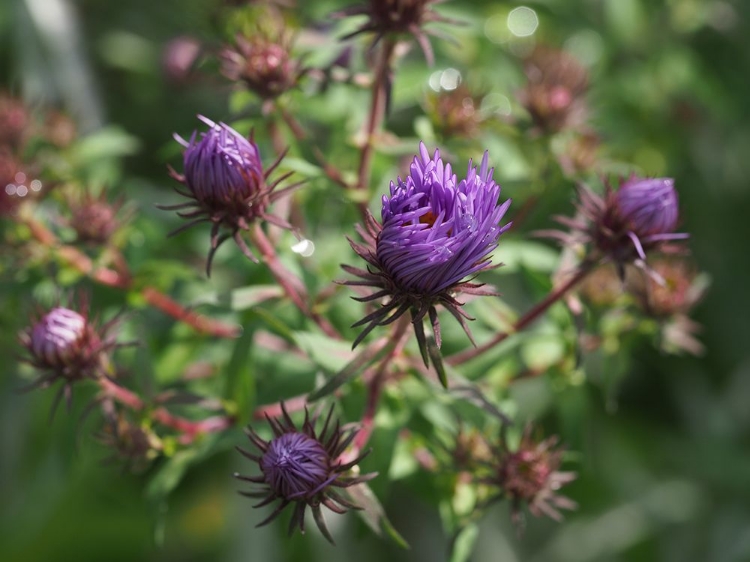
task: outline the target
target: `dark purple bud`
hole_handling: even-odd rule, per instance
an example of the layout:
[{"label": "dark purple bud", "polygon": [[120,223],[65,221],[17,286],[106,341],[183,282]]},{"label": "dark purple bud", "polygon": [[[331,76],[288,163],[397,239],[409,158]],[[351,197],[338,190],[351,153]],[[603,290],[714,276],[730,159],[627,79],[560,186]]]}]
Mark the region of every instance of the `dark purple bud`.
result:
[{"label": "dark purple bud", "polygon": [[[260,218],[283,228],[293,228],[287,221],[266,212],[267,207],[277,199],[299,186],[301,182],[287,186],[283,190],[273,193],[278,184],[289,176],[291,171],[269,184],[269,177],[279,164],[283,154],[264,172],[258,147],[251,138],[246,138],[224,123],[216,123],[202,116],[198,118],[209,126],[209,130],[199,135],[194,131],[188,142],[176,134],[175,139],[185,147],[184,158],[184,174],[179,174],[170,168],[170,175],[188,188],[188,192],[176,190],[182,195],[192,200],[182,204],[158,207],[164,210],[180,210],[179,216],[191,221],[171,233],[175,234],[202,222],[211,222],[211,248],[208,255],[206,271],[209,276],[213,257],[220,244],[232,237],[245,256],[254,261],[258,262],[241,236],[240,231],[249,230],[251,223]],[[230,233],[221,233],[221,229],[228,229]]]},{"label": "dark purple bud", "polygon": [[88,318],[86,302],[76,310],[61,306],[55,307],[45,313],[28,328],[19,334],[20,343],[25,347],[29,355],[27,362],[42,372],[38,378],[28,386],[26,390],[49,387],[58,381],[62,381],[53,406],[53,412],[63,395],[70,406],[72,386],[83,379],[90,378],[94,379],[104,376],[112,376],[107,352],[126,344],[118,344],[111,331],[117,322],[116,318],[100,326]]},{"label": "dark purple bud", "polygon": [[184,153],[184,176],[186,185],[197,200],[212,209],[221,210],[238,202],[247,200],[257,195],[263,185],[263,171],[258,148],[256,144],[225,124],[217,124],[200,115],[199,119],[211,127],[207,132],[200,134],[200,140],[196,140],[196,132],[187,143],[178,136],[174,137],[187,148]]},{"label": "dark purple bud", "polygon": [[52,367],[63,367],[70,363],[80,351],[86,333],[87,321],[83,316],[76,312],[66,308],[59,307],[53,309],[42,318],[32,329],[29,348],[34,358]]},{"label": "dark purple bud", "polygon": [[311,507],[317,527],[332,544],[333,539],[328,530],[321,510],[321,505],[337,513],[359,508],[347,499],[341,490],[376,477],[376,473],[358,475],[353,470],[368,452],[344,461],[343,457],[357,432],[355,428],[343,428],[332,420],[333,407],[329,412],[321,430],[316,430],[317,416],[311,420],[306,410],[304,421],[300,429],[296,427],[282,403],[282,417],[278,419],[268,418],[274,437],[267,441],[263,439],[251,428],[247,429],[249,439],[261,454],[257,455],[238,448],[239,452],[257,464],[261,472],[259,476],[235,476],[241,480],[255,484],[258,489],[240,494],[262,500],[254,507],[261,507],[278,500],[278,505],[271,514],[257,526],[262,526],[270,522],[290,504],[295,505],[289,527],[290,532],[296,527],[304,533],[305,508]]},{"label": "dark purple bud", "polygon": [[260,459],[260,467],[266,482],[276,495],[285,498],[307,497],[317,492],[326,481],[329,475],[329,466],[330,460],[326,451],[317,440],[302,433],[285,433],[269,443],[267,450]]},{"label": "dark purple bud", "polygon": [[632,178],[621,185],[615,196],[617,210],[622,218],[637,236],[642,237],[673,232],[678,222],[678,200],[673,178],[658,178],[648,179]]}]

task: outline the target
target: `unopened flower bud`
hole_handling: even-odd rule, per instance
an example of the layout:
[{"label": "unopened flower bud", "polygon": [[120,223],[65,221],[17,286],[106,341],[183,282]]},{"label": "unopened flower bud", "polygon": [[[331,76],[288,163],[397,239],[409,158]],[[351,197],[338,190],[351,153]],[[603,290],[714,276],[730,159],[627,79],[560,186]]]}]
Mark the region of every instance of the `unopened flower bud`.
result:
[{"label": "unopened flower bud", "polygon": [[678,223],[678,200],[673,178],[652,178],[646,179],[632,178],[621,185],[615,195],[617,211],[630,229],[639,237],[669,233],[673,232]]},{"label": "unopened flower bud", "polygon": [[282,403],[282,419],[267,418],[275,435],[268,442],[248,427],[248,438],[262,454],[258,455],[238,449],[246,457],[258,464],[261,475],[249,477],[235,475],[238,479],[259,485],[259,490],[242,494],[263,500],[254,507],[264,506],[276,500],[280,502],[278,506],[259,526],[269,523],[290,503],[295,506],[289,529],[297,527],[304,533],[304,517],[307,506],[312,509],[317,526],[329,541],[333,542],[322,515],[321,505],[337,513],[344,513],[347,509],[358,508],[339,494],[335,488],[345,488],[375,477],[376,473],[358,476],[348,474],[364,457],[366,453],[346,462],[341,459],[356,433],[356,429],[342,429],[338,423],[332,424],[332,408],[321,430],[316,430],[317,417],[311,420],[306,412],[301,429],[297,429]]},{"label": "unopened flower bud", "polygon": [[85,318],[78,313],[67,308],[57,307],[48,312],[32,329],[29,349],[34,357],[41,363],[48,365],[52,368],[59,368],[67,366],[82,352],[82,348],[86,334],[87,323]]},{"label": "unopened flower bud", "polygon": [[[209,221],[213,223],[211,234],[211,246],[207,262],[207,273],[210,274],[211,263],[217,248],[231,236],[245,255],[253,261],[257,260],[239,234],[239,230],[248,230],[251,223],[260,218],[283,228],[292,228],[287,222],[266,212],[267,206],[299,184],[286,187],[283,191],[273,193],[274,189],[289,173],[268,185],[267,179],[280,162],[281,156],[264,172],[258,147],[252,139],[246,138],[224,123],[216,123],[202,116],[198,117],[209,126],[209,130],[200,134],[199,140],[195,131],[187,142],[176,134],[175,139],[184,146],[184,174],[179,174],[170,169],[171,176],[188,187],[188,193],[177,191],[182,195],[191,198],[191,202],[170,206],[158,206],[165,210],[186,210],[177,214],[192,221],[173,232],[173,234],[199,223]],[[219,231],[223,227],[229,228],[230,234],[220,235]]]}]

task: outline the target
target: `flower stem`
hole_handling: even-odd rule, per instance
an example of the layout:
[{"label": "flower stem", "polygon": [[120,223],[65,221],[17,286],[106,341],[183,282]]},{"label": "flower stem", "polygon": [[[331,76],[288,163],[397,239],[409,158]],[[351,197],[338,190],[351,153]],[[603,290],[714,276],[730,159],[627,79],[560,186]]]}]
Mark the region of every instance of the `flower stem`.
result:
[{"label": "flower stem", "polygon": [[263,260],[276,280],[293,303],[303,314],[315,322],[328,337],[340,339],[340,335],[329,321],[312,310],[306,303],[307,293],[306,289],[300,280],[283,266],[277,255],[273,246],[266,236],[261,226],[255,223],[250,232],[250,238],[259,251]]},{"label": "flower stem", "polygon": [[408,315],[404,315],[397,322],[389,344],[390,349],[378,365],[368,385],[367,402],[361,423],[361,428],[355,438],[353,448],[355,456],[365,447],[372,433],[374,426],[374,419],[386,380],[386,373],[392,359],[400,353],[407,340],[408,330],[411,320]]},{"label": "flower stem", "polygon": [[367,189],[370,181],[372,162],[374,154],[375,137],[385,118],[390,85],[391,61],[396,43],[392,38],[385,38],[379,52],[373,79],[371,105],[365,135],[365,140],[361,152],[358,174],[357,189]]},{"label": "flower stem", "polygon": [[544,313],[547,309],[587,276],[593,269],[595,263],[584,263],[578,268],[577,272],[561,285],[555,288],[541,301],[515,322],[511,330],[497,333],[492,339],[481,345],[453,355],[446,358],[446,362],[453,366],[462,364],[482,354],[501,342],[511,335],[524,329]]},{"label": "flower stem", "polygon": [[[175,415],[162,406],[154,410],[151,414],[152,419],[165,426],[176,430],[181,433],[179,442],[185,445],[190,444],[200,434],[222,431],[230,427],[234,422],[234,418],[230,416],[213,416],[203,420],[195,421]],[[114,400],[126,406],[135,411],[140,411],[146,409],[146,403],[136,394],[105,377],[101,377],[97,380],[105,396]]]},{"label": "flower stem", "polygon": [[[134,283],[129,274],[104,267],[97,267],[88,256],[73,246],[61,244],[57,237],[41,223],[30,217],[23,217],[23,221],[30,230],[34,238],[43,245],[51,249],[55,249],[58,255],[69,265],[81,273],[89,277],[99,284],[127,291],[134,288]],[[199,332],[219,337],[234,338],[239,335],[239,328],[205,316],[187,309],[167,295],[153,287],[146,286],[141,289],[142,295],[149,304],[170,316],[190,326]]]}]

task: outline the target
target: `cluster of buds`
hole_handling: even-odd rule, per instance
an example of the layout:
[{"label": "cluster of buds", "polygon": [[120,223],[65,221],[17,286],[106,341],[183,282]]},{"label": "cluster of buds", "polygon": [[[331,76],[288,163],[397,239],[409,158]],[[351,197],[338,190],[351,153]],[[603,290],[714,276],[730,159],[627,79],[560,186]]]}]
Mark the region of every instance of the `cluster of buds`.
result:
[{"label": "cluster of buds", "polygon": [[470,319],[454,296],[458,293],[493,295],[494,291],[465,279],[491,267],[490,254],[497,248],[499,236],[511,226],[499,224],[510,204],[510,200],[500,203],[500,186],[493,181],[493,169],[489,169],[489,155],[485,152],[478,170],[470,160],[466,177],[459,182],[450,164],[444,164],[437,149],[431,158],[426,147],[422,142],[419,156],[415,156],[408,177],[390,183],[390,196],[383,196],[381,214],[382,224],[368,214],[364,228],[357,228],[365,243],[350,242],[354,251],[368,263],[368,270],[344,265],[344,270],[356,276],[360,280],[344,281],[347,285],[375,287],[376,292],[356,300],[367,302],[388,298],[388,302],[353,326],[366,326],[353,343],[355,347],[376,326],[390,324],[409,310],[418,342],[426,359],[423,319],[429,315],[436,342],[440,348],[440,328],[436,306],[443,305],[460,323],[471,340],[471,335],[465,320]]},{"label": "cluster of buds", "polygon": [[410,34],[415,37],[430,65],[434,63],[434,54],[429,40],[428,35],[440,35],[437,31],[423,28],[426,24],[434,22],[452,23],[450,19],[443,17],[432,9],[433,5],[444,0],[369,0],[366,4],[354,6],[337,13],[336,17],[342,17],[364,15],[369,19],[355,31],[343,38],[347,39],[363,33],[375,33],[373,46],[379,42],[382,37],[391,34]]},{"label": "cluster of buds", "polygon": [[240,494],[262,500],[253,507],[261,507],[279,501],[270,515],[257,526],[262,526],[273,520],[290,504],[295,506],[289,527],[291,533],[297,527],[304,534],[305,511],[309,507],[312,511],[315,522],[322,533],[330,542],[334,541],[326,525],[321,509],[322,505],[336,513],[344,513],[349,509],[360,509],[337,491],[373,479],[378,473],[357,475],[352,472],[368,452],[362,454],[352,460],[343,460],[342,456],[353,440],[358,430],[352,427],[340,426],[339,422],[332,423],[333,406],[329,411],[321,430],[316,429],[318,416],[310,417],[307,411],[301,428],[297,429],[282,402],[282,416],[279,420],[267,417],[274,436],[269,440],[262,439],[252,428],[248,428],[247,435],[260,454],[255,454],[238,448],[239,452],[258,465],[260,476],[235,475],[238,479],[255,484],[260,488]]},{"label": "cluster of buds", "polygon": [[560,471],[563,451],[557,447],[557,437],[550,437],[540,441],[533,437],[530,425],[524,431],[520,442],[516,450],[510,451],[504,441],[495,451],[495,459],[485,465],[491,469],[491,474],[480,481],[497,489],[500,498],[510,499],[512,508],[514,521],[520,524],[522,520],[521,507],[526,504],[530,512],[535,516],[545,515],[559,521],[562,517],[559,509],[575,509],[576,505],[572,500],[557,493],[561,487],[575,480],[576,476],[574,472]]},{"label": "cluster of buds", "polygon": [[529,113],[536,127],[547,133],[554,133],[566,128],[576,127],[584,121],[586,110],[584,96],[588,83],[588,72],[572,55],[564,51],[538,47],[525,62],[524,70],[528,80],[526,85],[519,93],[519,100]]},{"label": "cluster of buds", "polygon": [[[175,190],[192,201],[187,203],[170,206],[158,206],[165,210],[182,210],[177,214],[191,221],[174,231],[172,235],[203,222],[212,222],[210,246],[206,269],[209,276],[214,254],[224,241],[232,237],[245,256],[253,261],[257,260],[241,236],[239,231],[248,229],[257,218],[284,228],[292,229],[290,225],[282,219],[266,212],[269,205],[300,184],[291,185],[278,192],[273,192],[279,183],[288,177],[291,173],[284,174],[271,184],[267,181],[281,161],[283,154],[264,172],[258,147],[252,138],[246,138],[224,123],[216,123],[200,115],[200,120],[209,126],[209,130],[201,134],[199,140],[195,131],[187,142],[176,134],[175,139],[185,147],[183,159],[185,173],[179,174],[170,168],[170,175],[186,187],[187,191]],[[222,228],[229,229],[228,233],[220,233]]]},{"label": "cluster of buds", "polygon": [[428,94],[425,104],[427,113],[434,127],[442,137],[447,138],[457,137],[462,138],[472,138],[477,136],[485,119],[480,110],[481,97],[472,93],[466,85],[460,84],[453,90],[442,90],[438,92]]}]

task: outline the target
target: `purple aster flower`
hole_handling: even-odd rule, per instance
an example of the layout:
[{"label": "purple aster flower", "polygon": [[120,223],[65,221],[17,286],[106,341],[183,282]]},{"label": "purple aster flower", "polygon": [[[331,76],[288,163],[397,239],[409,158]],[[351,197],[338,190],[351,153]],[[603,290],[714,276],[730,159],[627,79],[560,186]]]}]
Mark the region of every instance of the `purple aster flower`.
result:
[{"label": "purple aster flower", "polygon": [[[216,251],[223,242],[232,237],[246,256],[253,261],[258,262],[240,235],[240,230],[248,230],[251,223],[257,219],[262,219],[284,228],[292,228],[286,221],[266,212],[267,206],[299,185],[294,184],[274,194],[273,189],[292,172],[283,175],[271,184],[267,183],[269,176],[282,160],[283,154],[264,172],[258,147],[253,140],[244,137],[224,123],[217,124],[202,116],[198,118],[209,126],[209,130],[200,134],[200,139],[194,131],[188,142],[175,134],[175,139],[184,146],[184,174],[179,174],[170,168],[170,174],[188,188],[187,192],[177,190],[181,195],[190,198],[192,202],[171,206],[158,206],[165,210],[187,210],[178,214],[182,217],[193,220],[169,234],[173,235],[201,222],[213,222],[211,233],[211,247],[207,261],[207,274],[210,275],[211,262]],[[230,232],[219,234],[222,227]]]},{"label": "purple aster flower", "polygon": [[330,542],[334,542],[326,526],[321,505],[337,513],[344,513],[349,509],[360,509],[335,489],[344,488],[375,478],[377,473],[356,476],[347,474],[367,455],[368,451],[349,461],[342,460],[342,456],[353,440],[358,430],[354,428],[342,428],[338,422],[332,423],[333,406],[329,411],[321,430],[316,432],[317,416],[310,418],[306,409],[302,429],[297,429],[282,402],[282,418],[279,420],[266,416],[274,435],[269,441],[264,440],[251,428],[247,428],[247,435],[260,454],[253,454],[238,447],[238,451],[258,465],[261,475],[248,477],[235,474],[238,479],[256,484],[259,488],[253,491],[240,493],[248,497],[262,499],[255,507],[261,507],[280,500],[272,513],[256,526],[261,527],[273,520],[290,504],[294,504],[294,510],[289,526],[290,533],[297,527],[303,534],[306,507],[311,507],[317,527]]},{"label": "purple aster flower", "polygon": [[371,266],[366,270],[344,266],[346,271],[357,276],[362,280],[344,282],[350,285],[367,285],[377,288],[376,292],[358,300],[366,302],[388,297],[387,303],[353,326],[367,325],[354,342],[355,347],[375,326],[388,324],[410,309],[417,338],[424,355],[425,344],[422,320],[428,313],[434,330],[436,343],[440,348],[440,329],[435,307],[442,304],[460,323],[471,340],[471,335],[464,320],[470,319],[454,296],[458,292],[483,295],[495,295],[493,291],[470,281],[475,275],[491,266],[491,254],[498,245],[499,236],[510,227],[510,223],[501,227],[500,222],[510,204],[510,200],[499,203],[500,187],[493,180],[493,170],[488,167],[489,156],[486,151],[478,170],[470,160],[466,177],[459,182],[450,164],[444,164],[437,149],[431,158],[425,145],[420,143],[420,156],[414,157],[409,176],[390,183],[390,195],[382,198],[382,226],[371,216],[367,217],[365,228],[358,229],[366,244],[350,243],[354,250]]},{"label": "purple aster flower", "polygon": [[19,334],[20,341],[29,353],[29,357],[25,361],[44,373],[24,389],[47,388],[58,380],[64,381],[54,402],[53,411],[63,395],[69,405],[72,395],[72,384],[82,379],[104,376],[108,364],[107,355],[110,350],[123,345],[117,343],[111,331],[117,322],[117,317],[100,327],[88,318],[87,304],[84,302],[78,311],[60,306],[55,307],[43,314],[28,328]]},{"label": "purple aster flower", "polygon": [[633,176],[621,184],[615,192],[607,182],[604,196],[599,196],[585,186],[579,188],[580,201],[577,206],[579,212],[577,218],[556,217],[557,221],[570,228],[572,232],[548,231],[542,233],[558,239],[567,244],[592,244],[587,261],[592,263],[603,259],[614,263],[623,279],[625,264],[631,263],[660,279],[646,264],[646,253],[652,250],[670,251],[669,242],[688,238],[688,234],[674,232],[679,220],[677,196],[672,178],[643,179]]}]

